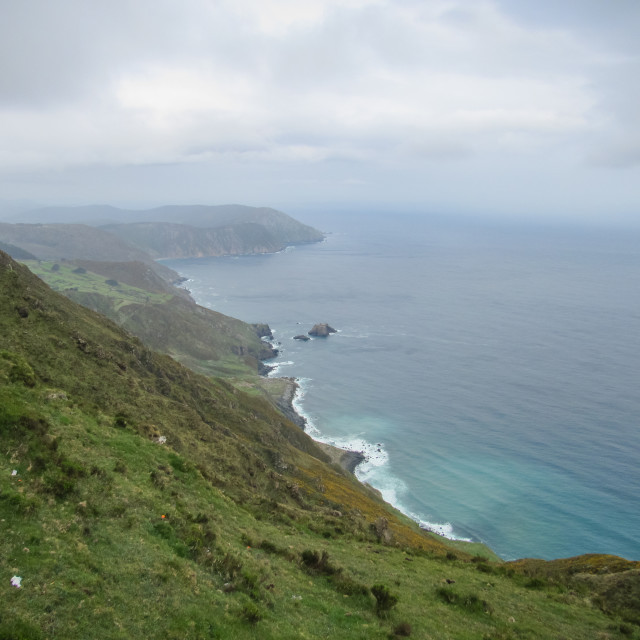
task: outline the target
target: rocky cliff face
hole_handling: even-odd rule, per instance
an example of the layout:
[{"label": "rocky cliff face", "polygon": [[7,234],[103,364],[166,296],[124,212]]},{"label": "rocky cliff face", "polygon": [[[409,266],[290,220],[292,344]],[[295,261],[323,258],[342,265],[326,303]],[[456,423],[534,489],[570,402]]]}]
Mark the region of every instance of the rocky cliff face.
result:
[{"label": "rocky cliff face", "polygon": [[205,229],[182,224],[146,222],[121,225],[106,225],[103,229],[146,252],[154,258],[171,258],[208,257],[228,255],[240,255],[276,252],[284,248],[285,244],[264,227],[254,223],[244,223],[215,228]]},{"label": "rocky cliff face", "polygon": [[[324,237],[322,232],[298,221],[286,214],[271,208],[236,205],[207,206],[203,205],[172,205],[146,210],[126,210],[108,206],[66,207],[50,207],[21,213],[19,221],[49,225],[49,223],[81,223],[101,228],[152,254],[154,258],[163,257],[195,257],[275,252],[288,245],[321,241]],[[106,260],[111,258],[102,255],[96,256],[77,253],[71,257]],[[140,258],[130,256],[116,259],[131,260]],[[47,254],[44,258],[59,258]]]},{"label": "rocky cliff face", "polygon": [[283,212],[267,207],[255,207],[233,204],[231,205],[171,205],[145,210],[127,210],[109,206],[97,205],[78,207],[50,207],[22,212],[16,222],[41,223],[82,223],[96,226],[145,222],[177,223],[203,229],[212,229],[247,223],[260,225],[267,230],[284,245],[320,241],[324,238],[322,232],[298,221]]}]

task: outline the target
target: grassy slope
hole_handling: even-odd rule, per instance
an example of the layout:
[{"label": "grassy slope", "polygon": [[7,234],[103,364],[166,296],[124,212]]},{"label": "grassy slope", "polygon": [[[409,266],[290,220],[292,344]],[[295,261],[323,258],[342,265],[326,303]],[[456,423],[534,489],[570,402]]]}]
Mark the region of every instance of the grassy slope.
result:
[{"label": "grassy slope", "polygon": [[[254,329],[248,324],[196,305],[188,296],[178,295],[179,290],[166,284],[143,263],[127,263],[76,261],[69,263],[26,261],[28,267],[54,289],[85,306],[101,313],[143,340],[147,346],[166,353],[197,371],[208,374],[245,378],[256,373],[260,360],[271,356],[270,348],[258,338]],[[76,273],[78,264],[84,269],[95,269],[98,273],[88,270],[84,273]],[[117,280],[117,286],[107,285],[106,280]]]},{"label": "grassy slope", "polygon": [[[112,323],[50,291],[26,269],[0,254],[0,551],[0,638],[368,638],[385,638],[403,622],[412,626],[412,638],[627,638],[635,629],[613,622],[589,602],[588,593],[568,590],[561,580],[550,584],[486,562],[471,562],[464,550],[453,551],[436,536],[427,535],[349,476],[323,463],[325,457],[308,437],[259,398],[248,397],[222,381],[208,380],[147,349]],[[388,615],[376,616],[374,598],[368,588],[379,582],[400,598]],[[22,576],[22,588],[10,586],[12,575]],[[307,551],[328,552],[325,560]]]},{"label": "grassy slope", "polygon": [[42,260],[63,260],[84,259],[88,260],[137,261],[144,263],[169,283],[177,278],[178,274],[167,267],[154,261],[149,255],[114,235],[102,230],[82,224],[10,224],[0,223],[0,241],[14,245]]}]

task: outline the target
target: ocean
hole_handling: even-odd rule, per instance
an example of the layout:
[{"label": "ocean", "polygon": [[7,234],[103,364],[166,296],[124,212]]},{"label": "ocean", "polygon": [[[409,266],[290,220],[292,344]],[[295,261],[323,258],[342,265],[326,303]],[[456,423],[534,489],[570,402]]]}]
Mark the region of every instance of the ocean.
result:
[{"label": "ocean", "polygon": [[[385,499],[427,527],[453,538],[483,541],[504,559],[527,557],[556,558],[588,553],[610,553],[640,561],[640,294],[640,234],[636,231],[505,225],[419,216],[336,215],[305,221],[327,232],[325,242],[294,247],[269,255],[162,261],[190,280],[185,284],[199,304],[248,322],[268,322],[280,349],[275,375],[295,376],[301,385],[295,406],[307,418],[310,435],[342,447],[365,451],[368,460],[357,468],[357,477],[380,490]],[[292,339],[320,322],[329,322],[339,333],[305,342]]]}]

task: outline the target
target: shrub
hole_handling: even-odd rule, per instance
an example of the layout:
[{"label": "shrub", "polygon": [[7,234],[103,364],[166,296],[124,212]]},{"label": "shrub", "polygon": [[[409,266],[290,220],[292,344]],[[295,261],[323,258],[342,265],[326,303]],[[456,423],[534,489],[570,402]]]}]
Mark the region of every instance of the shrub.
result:
[{"label": "shrub", "polygon": [[333,575],[342,570],[334,566],[330,562],[328,553],[323,550],[321,554],[316,551],[306,550],[301,553],[302,560],[307,569],[314,572],[325,575]]},{"label": "shrub", "polygon": [[75,491],[76,485],[75,479],[62,474],[56,470],[43,477],[43,483],[42,487],[45,492],[49,493],[58,498],[63,498]]},{"label": "shrub", "polygon": [[394,594],[392,594],[386,586],[381,584],[377,584],[371,587],[371,592],[374,596],[376,600],[376,614],[380,617],[386,616],[391,609],[398,603],[398,597]]},{"label": "shrub", "polygon": [[490,604],[475,594],[461,594],[450,588],[444,587],[436,588],[436,593],[445,603],[454,605],[464,609],[471,613],[492,613],[492,608]]},{"label": "shrub", "polygon": [[411,635],[412,629],[411,625],[407,622],[401,622],[395,627],[393,632],[395,636],[404,637],[408,637]]},{"label": "shrub", "polygon": [[251,624],[255,624],[264,618],[263,610],[259,607],[253,602],[246,602],[243,606],[241,610],[241,614],[244,619]]},{"label": "shrub", "polygon": [[367,586],[346,575],[339,573],[334,576],[332,580],[335,587],[336,591],[344,595],[366,595],[370,592]]},{"label": "shrub", "polygon": [[41,505],[41,501],[36,497],[30,497],[20,493],[5,491],[0,493],[0,501],[6,501],[16,513],[19,513],[25,515],[33,515]]},{"label": "shrub", "polygon": [[9,362],[11,366],[9,372],[9,378],[11,382],[24,384],[25,386],[34,387],[36,383],[35,373],[24,357],[15,353],[6,351],[0,351],[0,358]]},{"label": "shrub", "polygon": [[240,537],[240,541],[244,546],[253,547],[255,546],[253,540],[249,535],[244,532],[243,532]]},{"label": "shrub", "polygon": [[479,562],[476,567],[478,571],[489,574],[493,574],[494,572],[494,568],[485,562]]},{"label": "shrub", "polygon": [[240,572],[243,566],[242,562],[237,557],[227,552],[223,557],[217,558],[214,564],[215,567],[225,580],[233,580]]},{"label": "shrub", "polygon": [[72,461],[68,459],[63,459],[60,464],[60,469],[67,477],[71,478],[75,478],[86,477],[87,473],[84,467],[80,464],[76,462]]},{"label": "shrub", "polygon": [[181,536],[182,540],[189,550],[191,558],[197,561],[208,558],[217,540],[217,533],[208,525],[204,525],[192,523],[186,527]]},{"label": "shrub", "polygon": [[632,626],[623,622],[609,626],[612,630],[617,631],[622,635],[629,636],[633,636],[634,630]]},{"label": "shrub", "polygon": [[534,577],[527,581],[524,586],[531,589],[540,589],[546,586],[546,582],[542,578]]}]

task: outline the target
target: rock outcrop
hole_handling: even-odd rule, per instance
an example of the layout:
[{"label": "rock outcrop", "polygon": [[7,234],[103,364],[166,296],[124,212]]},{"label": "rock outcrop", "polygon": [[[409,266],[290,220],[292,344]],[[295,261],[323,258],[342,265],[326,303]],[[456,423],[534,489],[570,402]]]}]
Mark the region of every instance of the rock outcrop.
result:
[{"label": "rock outcrop", "polygon": [[325,323],[321,323],[315,325],[308,333],[308,335],[316,337],[325,337],[329,336],[329,334],[333,333],[337,333],[337,331],[329,325]]},{"label": "rock outcrop", "polygon": [[301,334],[294,336],[293,340],[307,341],[311,340],[310,339],[307,335]]},{"label": "rock outcrop", "polygon": [[259,338],[265,337],[269,339],[273,339],[273,335],[271,330],[268,324],[264,323],[255,323],[250,326],[253,326]]}]

